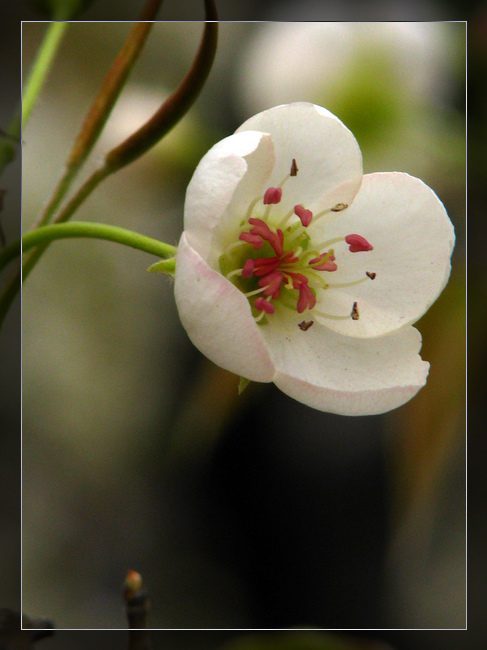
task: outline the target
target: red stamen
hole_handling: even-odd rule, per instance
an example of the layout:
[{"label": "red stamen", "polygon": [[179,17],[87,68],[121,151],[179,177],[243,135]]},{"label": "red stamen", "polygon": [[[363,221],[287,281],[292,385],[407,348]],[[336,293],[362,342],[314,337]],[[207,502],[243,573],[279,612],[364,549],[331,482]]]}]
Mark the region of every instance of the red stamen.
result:
[{"label": "red stamen", "polygon": [[252,275],[254,271],[255,265],[254,260],[250,259],[247,259],[242,270],[241,274],[243,278],[250,278]]},{"label": "red stamen", "polygon": [[294,205],[294,213],[298,216],[301,221],[303,226],[306,227],[311,223],[313,215],[311,211],[306,209],[301,205]]},{"label": "red stamen", "polygon": [[276,298],[279,296],[281,283],[284,281],[284,276],[279,271],[275,271],[263,277],[257,282],[260,287],[264,287],[263,294],[267,296],[272,296],[272,298]]},{"label": "red stamen", "polygon": [[286,272],[286,276],[287,274],[292,280],[293,288],[298,289],[299,289],[301,284],[305,284],[309,283],[307,277],[300,273],[296,272]]},{"label": "red stamen", "polygon": [[274,313],[275,309],[273,305],[263,297],[258,297],[260,298],[257,298],[254,304],[255,304],[255,308],[268,314],[270,314]]},{"label": "red stamen", "polygon": [[351,253],[357,252],[368,251],[373,250],[373,246],[363,237],[359,235],[355,234],[351,234],[345,237],[345,242],[349,245],[349,249]]},{"label": "red stamen", "polygon": [[250,232],[252,235],[256,235],[269,242],[278,256],[283,254],[283,248],[284,236],[281,230],[277,229],[276,234],[272,232],[267,224],[260,219],[250,218],[248,222],[254,226]]},{"label": "red stamen", "polygon": [[304,312],[306,308],[312,309],[316,304],[316,299],[310,288],[307,283],[301,283],[299,287],[299,298],[297,304],[297,309],[298,313]]},{"label": "red stamen", "polygon": [[[336,260],[335,256],[325,252],[318,257],[310,260],[309,264],[314,270],[327,271],[332,272],[337,270],[337,265],[334,261]],[[324,261],[319,264],[322,260]]]},{"label": "red stamen", "polygon": [[276,204],[281,201],[282,193],[282,189],[278,187],[271,187],[266,190],[264,196],[263,203],[267,205],[270,204]]},{"label": "red stamen", "polygon": [[244,241],[250,244],[256,249],[260,249],[262,246],[262,241],[259,237],[254,234],[247,232],[243,232],[239,234],[239,239]]},{"label": "red stamen", "polygon": [[254,270],[254,275],[257,277],[261,277],[265,276],[274,271],[281,265],[281,261],[279,257],[274,256],[270,258],[258,258],[254,260],[255,269]]}]

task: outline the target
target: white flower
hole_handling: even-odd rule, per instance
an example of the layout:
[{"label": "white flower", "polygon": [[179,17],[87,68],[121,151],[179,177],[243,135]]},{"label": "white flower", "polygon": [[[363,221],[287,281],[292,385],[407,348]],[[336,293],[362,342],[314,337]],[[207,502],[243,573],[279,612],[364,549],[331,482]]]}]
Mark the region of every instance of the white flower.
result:
[{"label": "white flower", "polygon": [[420,359],[421,336],[411,325],[421,317],[442,291],[448,279],[455,232],[443,206],[432,190],[416,178],[398,172],[363,175],[361,153],[353,135],[333,114],[318,106],[305,102],[274,107],[249,119],[234,134],[215,145],[201,160],[189,185],[185,205],[185,227],[177,252],[175,296],[182,323],[195,346],[215,363],[251,381],[272,382],[291,397],[320,410],[349,415],[375,414],[393,409],[409,400],[425,383],[430,365]]}]

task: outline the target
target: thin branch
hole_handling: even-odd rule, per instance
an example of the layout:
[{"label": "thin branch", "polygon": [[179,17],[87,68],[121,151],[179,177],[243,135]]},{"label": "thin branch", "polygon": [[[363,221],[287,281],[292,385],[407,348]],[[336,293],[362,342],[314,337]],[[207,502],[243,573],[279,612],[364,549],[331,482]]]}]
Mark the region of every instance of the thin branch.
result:
[{"label": "thin branch", "polygon": [[58,239],[75,238],[85,238],[100,239],[114,242],[137,249],[164,259],[172,257],[177,253],[175,247],[160,241],[120,227],[107,224],[88,222],[72,222],[60,224],[50,224],[31,231],[23,236],[22,240],[19,239],[11,243],[0,252],[0,270],[10,262],[21,254],[21,248],[25,252],[37,246],[44,246]]},{"label": "thin branch", "polygon": [[121,144],[110,151],[105,158],[105,164],[112,173],[120,169],[141,156],[157,143],[184,115],[195,101],[204,85],[212,66],[216,52],[218,36],[217,12],[214,0],[205,0],[205,13],[206,20],[203,38],[191,68],[176,91],[169,97],[152,117],[141,127]]},{"label": "thin branch", "polygon": [[[93,148],[118,98],[127,78],[140,54],[152,27],[153,22],[139,22],[133,26],[126,41],[107,74],[88,112],[66,163],[65,170],[45,208],[35,223],[34,228],[48,223],[67,192],[73,180]],[[141,13],[144,21],[154,20],[163,0],[148,0]]]}]

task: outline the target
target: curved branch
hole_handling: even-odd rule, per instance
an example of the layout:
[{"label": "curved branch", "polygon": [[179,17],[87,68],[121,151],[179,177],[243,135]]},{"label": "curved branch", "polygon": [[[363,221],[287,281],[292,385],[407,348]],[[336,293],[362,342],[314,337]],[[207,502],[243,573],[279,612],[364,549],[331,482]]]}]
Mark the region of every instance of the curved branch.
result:
[{"label": "curved branch", "polygon": [[201,43],[191,68],[176,91],[169,97],[152,117],[141,127],[121,144],[110,151],[105,158],[105,164],[113,173],[141,156],[159,141],[187,112],[198,96],[210,72],[216,52],[218,36],[217,12],[214,0],[205,0],[206,23]]}]

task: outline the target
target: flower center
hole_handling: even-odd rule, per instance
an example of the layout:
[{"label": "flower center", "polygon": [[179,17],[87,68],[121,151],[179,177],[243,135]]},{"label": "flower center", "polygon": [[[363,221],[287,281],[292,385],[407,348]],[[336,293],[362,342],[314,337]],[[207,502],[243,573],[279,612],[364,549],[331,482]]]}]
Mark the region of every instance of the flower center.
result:
[{"label": "flower center", "polygon": [[[302,204],[297,204],[285,216],[276,215],[274,206],[281,202],[284,184],[298,173],[297,163],[293,158],[290,174],[276,187],[268,187],[263,196],[256,197],[249,205],[237,240],[231,243],[219,260],[220,271],[246,295],[249,300],[255,320],[262,324],[269,323],[278,305],[301,314],[307,310],[323,318],[358,320],[359,316],[358,305],[354,302],[349,313],[345,315],[328,314],[316,309],[324,290],[352,286],[376,277],[375,273],[366,271],[364,277],[351,282],[336,284],[328,281],[329,274],[337,270],[338,266],[333,245],[345,241],[351,253],[369,251],[374,249],[364,237],[354,234],[328,240],[316,246],[307,228],[327,214],[344,210],[349,206],[344,203],[339,203],[315,215]],[[303,331],[307,331],[314,321],[303,321],[298,327]],[[251,216],[259,205],[262,209],[258,217]]]}]

